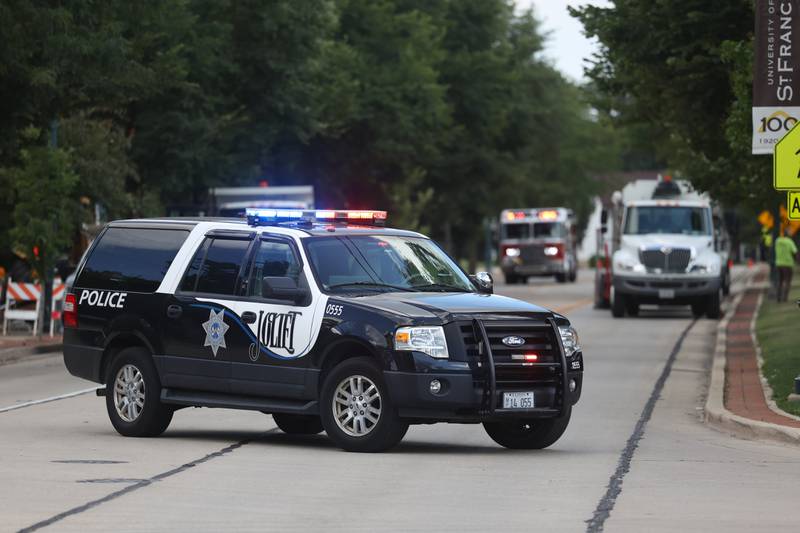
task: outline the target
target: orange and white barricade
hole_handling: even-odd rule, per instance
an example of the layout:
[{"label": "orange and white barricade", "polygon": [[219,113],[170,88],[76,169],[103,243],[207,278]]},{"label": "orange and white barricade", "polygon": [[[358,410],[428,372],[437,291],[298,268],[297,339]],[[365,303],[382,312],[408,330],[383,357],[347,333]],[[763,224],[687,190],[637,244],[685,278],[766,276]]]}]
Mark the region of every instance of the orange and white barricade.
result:
[{"label": "orange and white barricade", "polygon": [[[40,285],[32,283],[15,282],[9,279],[6,295],[5,309],[3,323],[3,335],[7,334],[7,324],[11,320],[33,321],[33,326],[32,334],[35,335],[37,330],[40,306],[42,305],[42,293]],[[33,309],[26,304],[31,302],[35,302]]]},{"label": "orange and white barricade", "polygon": [[59,278],[55,278],[52,287],[51,306],[50,329],[50,336],[53,337],[56,330],[57,324],[61,329],[61,318],[63,309],[63,305],[66,293],[66,287],[64,282]]}]

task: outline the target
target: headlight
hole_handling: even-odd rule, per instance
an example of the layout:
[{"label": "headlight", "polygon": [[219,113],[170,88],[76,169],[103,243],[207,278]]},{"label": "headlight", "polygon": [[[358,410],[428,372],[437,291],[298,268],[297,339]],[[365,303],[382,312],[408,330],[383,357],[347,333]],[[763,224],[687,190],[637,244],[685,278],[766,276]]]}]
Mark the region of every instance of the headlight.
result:
[{"label": "headlight", "polygon": [[720,268],[718,263],[711,261],[707,262],[699,262],[693,265],[690,269],[690,273],[701,274],[717,274]]},{"label": "headlight", "polygon": [[615,270],[626,272],[633,272],[642,273],[646,272],[646,268],[643,264],[631,261],[620,260],[615,262]]},{"label": "headlight", "polygon": [[395,349],[402,351],[417,351],[425,353],[434,358],[447,359],[449,356],[443,328],[440,325],[435,327],[402,327],[397,329],[395,333]]},{"label": "headlight", "polygon": [[577,331],[571,326],[559,326],[559,330],[566,357],[570,357],[581,350]]},{"label": "headlight", "polygon": [[518,257],[520,254],[520,249],[515,247],[505,248],[505,255],[509,257]]}]

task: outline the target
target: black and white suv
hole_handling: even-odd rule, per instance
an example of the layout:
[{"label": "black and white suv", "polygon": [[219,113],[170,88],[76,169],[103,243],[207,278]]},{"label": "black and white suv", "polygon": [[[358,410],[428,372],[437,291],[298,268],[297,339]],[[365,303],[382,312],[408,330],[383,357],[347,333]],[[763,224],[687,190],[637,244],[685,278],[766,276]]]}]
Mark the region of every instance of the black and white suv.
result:
[{"label": "black and white suv", "polygon": [[70,373],[103,384],[108,414],[117,432],[127,436],[157,436],[166,430],[176,408],[194,406],[256,410],[271,414],[279,428],[294,435],[325,432],[343,449],[355,451],[382,451],[401,441],[410,424],[439,422],[482,423],[493,440],[509,448],[535,449],[550,446],[563,434],[581,392],[583,364],[577,334],[565,317],[528,303],[493,294],[489,275],[469,276],[432,241],[418,233],[382,227],[387,215],[379,211],[303,211],[259,210],[248,213],[247,219],[156,219],[116,221],[106,227],[86,254],[64,304],[64,359]]}]

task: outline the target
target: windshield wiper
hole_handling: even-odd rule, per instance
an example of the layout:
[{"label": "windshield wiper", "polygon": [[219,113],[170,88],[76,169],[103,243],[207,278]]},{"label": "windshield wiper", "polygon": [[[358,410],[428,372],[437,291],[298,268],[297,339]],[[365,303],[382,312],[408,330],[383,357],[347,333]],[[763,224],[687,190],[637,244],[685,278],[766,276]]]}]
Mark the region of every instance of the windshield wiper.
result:
[{"label": "windshield wiper", "polygon": [[408,292],[415,292],[414,288],[405,287],[381,283],[364,281],[357,282],[352,282],[335,284],[327,287],[329,289],[345,288],[349,287],[358,288],[388,288],[390,289]]},{"label": "windshield wiper", "polygon": [[415,289],[423,291],[429,289],[438,289],[444,292],[473,292],[465,288],[451,285],[438,283],[430,283],[432,284],[418,285],[413,286]]}]

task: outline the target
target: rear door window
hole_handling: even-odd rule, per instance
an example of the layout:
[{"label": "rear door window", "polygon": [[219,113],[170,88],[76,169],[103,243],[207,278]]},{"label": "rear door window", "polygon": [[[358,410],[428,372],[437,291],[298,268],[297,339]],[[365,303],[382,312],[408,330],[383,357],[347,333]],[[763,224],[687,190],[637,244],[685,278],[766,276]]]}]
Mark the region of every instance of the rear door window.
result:
[{"label": "rear door window", "polygon": [[179,229],[160,229],[117,227],[110,227],[101,235],[100,239],[91,252],[75,284],[79,288],[89,288],[138,292],[154,292],[159,286],[172,262],[189,234],[189,230]]}]

